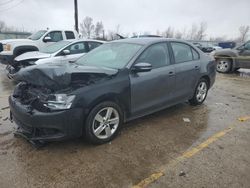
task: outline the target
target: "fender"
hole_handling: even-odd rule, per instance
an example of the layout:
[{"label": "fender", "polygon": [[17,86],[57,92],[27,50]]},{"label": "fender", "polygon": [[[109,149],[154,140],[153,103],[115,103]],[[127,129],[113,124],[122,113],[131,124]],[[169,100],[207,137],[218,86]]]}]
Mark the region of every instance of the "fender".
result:
[{"label": "fender", "polygon": [[236,59],[237,55],[236,52],[230,49],[231,50],[225,50],[219,51],[214,54],[214,58],[216,59],[221,58],[230,58],[232,61],[232,69],[233,69],[238,66],[237,65]]},{"label": "fender", "polygon": [[31,51],[38,51],[39,49],[35,46],[27,45],[23,45],[25,46],[19,46],[14,49],[13,53],[14,57],[15,57],[22,54],[23,53]]}]

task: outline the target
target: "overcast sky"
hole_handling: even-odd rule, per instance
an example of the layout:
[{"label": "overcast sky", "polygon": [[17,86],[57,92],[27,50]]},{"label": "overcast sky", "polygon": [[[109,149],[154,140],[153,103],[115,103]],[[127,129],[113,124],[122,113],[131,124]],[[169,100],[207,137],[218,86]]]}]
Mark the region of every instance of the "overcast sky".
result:
[{"label": "overcast sky", "polygon": [[[121,1],[117,0],[78,0],[79,22],[87,15],[93,18],[94,22],[98,21],[102,21],[106,30],[114,30],[119,23],[121,33],[144,32],[146,31],[155,34],[157,30],[164,31],[169,25],[181,31],[190,29],[193,23],[207,22],[207,37],[214,37],[226,35],[228,38],[237,37],[239,25],[250,25],[250,0],[125,0]],[[7,25],[25,29],[31,31],[48,28],[73,29],[74,23],[74,17],[73,4],[74,0],[0,0],[0,20],[5,21]]]}]

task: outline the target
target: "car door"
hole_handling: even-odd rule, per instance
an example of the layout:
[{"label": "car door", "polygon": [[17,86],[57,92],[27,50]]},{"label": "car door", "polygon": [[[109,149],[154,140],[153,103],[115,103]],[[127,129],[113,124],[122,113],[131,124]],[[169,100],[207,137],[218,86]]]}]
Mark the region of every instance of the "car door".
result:
[{"label": "car door", "polygon": [[199,76],[200,71],[200,67],[199,54],[194,48],[189,45],[185,43],[179,42],[170,42],[171,46],[173,55],[175,62],[176,83],[175,94],[175,100],[179,101],[183,101],[186,100],[192,96]]},{"label": "car door", "polygon": [[244,45],[244,49],[240,50],[238,54],[238,58],[237,56],[236,60],[238,63],[239,67],[244,68],[250,68],[250,42],[248,42]]},{"label": "car door", "polygon": [[148,72],[143,72],[135,73],[131,71],[130,73],[131,95],[131,110],[132,116],[138,116],[155,111],[165,106],[169,102],[170,102],[173,97],[173,92],[175,88],[175,72],[174,65],[171,64],[170,59],[168,48],[166,42],[154,44],[150,46],[146,49],[142,53],[134,63],[134,65],[140,62],[144,62],[152,64],[152,70]]},{"label": "car door", "polygon": [[[59,57],[60,55],[60,61],[64,63],[66,62],[73,61],[77,60],[77,59],[83,55],[88,52],[88,47],[86,42],[82,41],[83,42],[78,42],[70,45],[64,49],[61,51]],[[63,54],[63,51],[65,50],[69,50],[70,54],[66,55]]]}]

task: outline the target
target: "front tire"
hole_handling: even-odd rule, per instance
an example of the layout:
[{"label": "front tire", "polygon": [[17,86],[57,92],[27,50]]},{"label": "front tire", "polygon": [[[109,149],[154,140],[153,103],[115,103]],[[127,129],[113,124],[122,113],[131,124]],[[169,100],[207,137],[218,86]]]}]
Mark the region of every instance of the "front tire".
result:
[{"label": "front tire", "polygon": [[121,109],[116,103],[108,101],[99,104],[94,107],[90,112],[86,120],[85,127],[84,125],[85,134],[87,141],[88,141],[93,144],[103,144],[108,142],[112,140],[116,137],[120,130],[123,122],[123,114]]},{"label": "front tire", "polygon": [[232,61],[228,58],[221,58],[216,60],[217,64],[216,68],[217,72],[224,73],[229,73],[231,70],[232,65]]},{"label": "front tire", "polygon": [[205,100],[207,96],[209,86],[208,85],[208,81],[206,79],[202,78],[201,78],[198,83],[195,89],[194,95],[193,95],[192,99],[189,100],[190,104],[195,106],[197,105],[201,105]]}]

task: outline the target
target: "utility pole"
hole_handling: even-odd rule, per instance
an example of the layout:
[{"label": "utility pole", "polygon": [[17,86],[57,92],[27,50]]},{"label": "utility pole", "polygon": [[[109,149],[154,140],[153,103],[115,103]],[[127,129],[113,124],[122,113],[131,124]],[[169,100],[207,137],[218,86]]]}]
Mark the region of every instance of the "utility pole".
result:
[{"label": "utility pole", "polygon": [[75,18],[75,29],[79,34],[78,21],[78,7],[77,0],[74,0],[74,4]]}]

